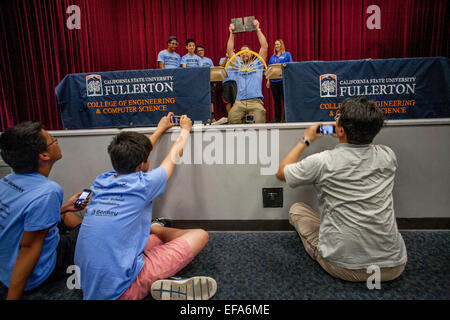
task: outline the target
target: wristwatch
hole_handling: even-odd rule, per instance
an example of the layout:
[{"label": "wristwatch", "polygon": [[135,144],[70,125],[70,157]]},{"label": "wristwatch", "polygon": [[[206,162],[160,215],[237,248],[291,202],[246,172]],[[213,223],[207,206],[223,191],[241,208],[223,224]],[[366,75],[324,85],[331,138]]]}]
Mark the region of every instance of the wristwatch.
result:
[{"label": "wristwatch", "polygon": [[306,137],[302,137],[301,141],[306,144],[307,148],[310,144],[310,143],[307,139]]}]

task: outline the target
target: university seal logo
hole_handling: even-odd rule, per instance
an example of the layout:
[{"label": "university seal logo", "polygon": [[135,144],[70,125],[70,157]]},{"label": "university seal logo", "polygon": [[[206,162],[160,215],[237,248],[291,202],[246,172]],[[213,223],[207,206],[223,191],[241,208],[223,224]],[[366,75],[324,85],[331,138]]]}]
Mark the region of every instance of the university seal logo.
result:
[{"label": "university seal logo", "polygon": [[337,97],[337,76],[334,74],[324,74],[320,76],[320,97]]},{"label": "university seal logo", "polygon": [[102,85],[101,76],[96,74],[94,74],[86,76],[86,86],[87,96],[102,96],[103,94],[102,89]]}]

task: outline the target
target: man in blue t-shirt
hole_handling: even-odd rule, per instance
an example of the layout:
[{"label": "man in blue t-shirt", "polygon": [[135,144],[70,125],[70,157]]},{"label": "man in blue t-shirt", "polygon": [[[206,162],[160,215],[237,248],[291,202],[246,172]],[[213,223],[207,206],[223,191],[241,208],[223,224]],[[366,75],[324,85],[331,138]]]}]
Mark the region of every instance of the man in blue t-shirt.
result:
[{"label": "man in blue t-shirt", "polygon": [[169,69],[176,68],[180,67],[181,61],[180,55],[179,54],[175,52],[177,47],[178,47],[178,42],[176,37],[174,36],[170,36],[167,42],[168,44],[168,48],[159,52],[157,60],[158,64],[158,68],[163,69]]},{"label": "man in blue t-shirt", "polygon": [[[161,119],[156,130],[149,138],[140,133],[125,131],[115,136],[109,146],[108,151],[114,170],[99,175],[92,184],[93,196],[84,218],[78,238],[75,254],[75,262],[80,268],[81,285],[84,299],[143,299],[151,292],[154,299],[169,299],[164,296],[170,292],[163,292],[166,287],[179,288],[179,282],[171,280],[159,280],[172,276],[190,262],[203,248],[209,240],[208,233],[200,229],[181,230],[152,224],[152,201],[164,192],[168,181],[173,173],[190,133],[192,122],[185,114],[180,120],[180,135],[159,167],[149,171],[150,165],[149,154],[159,138],[166,130],[174,125],[170,120],[173,113]],[[216,291],[216,282],[208,277],[197,277],[187,282],[194,283],[195,289],[180,289],[187,294],[186,299],[209,299]],[[203,293],[203,296],[192,296],[192,292]]]},{"label": "man in blue t-shirt", "polygon": [[181,58],[181,65],[183,68],[200,67],[202,62],[201,58],[197,55],[195,53],[195,47],[196,49],[195,41],[192,39],[187,39],[186,42],[186,50],[189,52]]},{"label": "man in blue t-shirt", "polygon": [[73,196],[63,204],[63,191],[59,185],[48,178],[53,165],[57,161],[63,157],[56,139],[52,138],[48,132],[44,130],[39,122],[25,122],[7,129],[0,137],[0,146],[2,159],[15,171],[0,180],[0,280],[8,289],[7,299],[20,299],[26,291],[35,290],[47,283],[65,278],[68,265],[73,265],[73,255],[78,228],[82,219],[73,212],[86,208],[88,200],[84,201],[81,207],[76,208],[74,204],[81,192]]},{"label": "man in blue t-shirt", "polygon": [[[227,72],[227,76],[222,82],[222,101],[226,104],[227,118],[231,108],[235,101],[237,94],[237,85],[234,79],[235,72]],[[227,51],[224,58],[223,56],[219,61],[219,65],[225,68],[226,65],[229,60],[234,54],[233,51],[231,57]]]},{"label": "man in blue t-shirt", "polygon": [[[228,123],[235,124],[250,122],[246,119],[246,115],[250,115],[255,123],[266,123],[266,111],[263,102],[264,97],[262,93],[263,63],[259,57],[252,63],[253,67],[252,70],[236,70],[234,78],[237,84],[237,95],[236,100],[231,109],[228,115]],[[255,19],[254,24],[256,28],[256,32],[260,45],[259,56],[265,61],[268,51],[268,44],[266,39],[260,28],[260,22]],[[232,57],[234,49],[234,35],[233,31],[235,27],[233,23],[229,27],[230,35],[227,44],[227,50],[228,56]],[[248,64],[252,54],[245,52],[232,63],[239,69],[239,65]],[[249,45],[243,45],[240,50],[250,50]]]},{"label": "man in blue t-shirt", "polygon": [[[195,51],[197,55],[200,59],[200,67],[206,67],[210,68],[215,66],[214,65],[211,59],[207,57],[205,57],[205,48],[201,45],[197,45],[195,49]],[[214,102],[215,84],[214,82],[210,82],[210,91],[211,105],[212,119],[214,119]]]},{"label": "man in blue t-shirt", "polygon": [[214,67],[214,65],[211,59],[207,57],[205,57],[205,48],[201,45],[197,45],[195,51],[198,57],[199,56],[201,59],[200,67]]}]

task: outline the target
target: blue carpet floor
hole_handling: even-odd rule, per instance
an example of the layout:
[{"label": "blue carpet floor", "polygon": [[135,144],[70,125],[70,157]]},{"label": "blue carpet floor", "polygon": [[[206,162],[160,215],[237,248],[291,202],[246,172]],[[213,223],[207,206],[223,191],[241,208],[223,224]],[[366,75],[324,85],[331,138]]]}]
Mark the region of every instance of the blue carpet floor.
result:
[{"label": "blue carpet floor", "polygon": [[[220,300],[294,300],[327,299],[376,300],[419,299],[423,300],[450,299],[450,231],[401,231],[408,253],[408,262],[404,272],[399,278],[391,282],[381,284],[381,289],[368,290],[366,283],[350,283],[331,277],[314,261],[307,255],[296,232],[251,232],[233,233],[211,232],[209,243],[201,253],[185,268],[177,275],[184,277],[199,275],[210,276],[217,280],[218,290],[213,299]],[[68,290],[64,280],[47,286],[38,292],[24,296],[24,299],[59,300],[82,299],[81,290]]]}]

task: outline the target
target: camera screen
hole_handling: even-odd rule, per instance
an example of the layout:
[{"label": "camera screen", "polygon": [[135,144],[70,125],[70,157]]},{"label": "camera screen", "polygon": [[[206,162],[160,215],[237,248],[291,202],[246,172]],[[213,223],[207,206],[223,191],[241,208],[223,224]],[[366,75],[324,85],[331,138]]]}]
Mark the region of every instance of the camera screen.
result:
[{"label": "camera screen", "polygon": [[331,135],[331,134],[335,133],[335,129],[333,125],[328,125],[324,127],[322,126],[319,127],[318,133],[327,134]]},{"label": "camera screen", "polygon": [[80,207],[84,200],[90,195],[90,191],[83,191],[79,198],[77,199],[75,203],[75,207]]},{"label": "camera screen", "polygon": [[170,117],[172,118],[172,123],[177,124],[181,123],[180,122],[180,117],[178,116],[174,116]]},{"label": "camera screen", "polygon": [[77,199],[83,201],[89,196],[89,192],[83,191],[79,198]]}]

